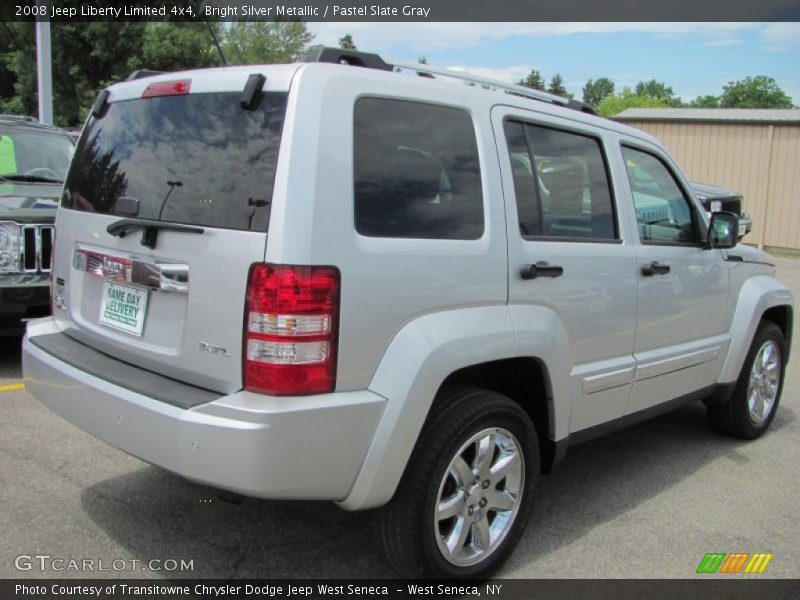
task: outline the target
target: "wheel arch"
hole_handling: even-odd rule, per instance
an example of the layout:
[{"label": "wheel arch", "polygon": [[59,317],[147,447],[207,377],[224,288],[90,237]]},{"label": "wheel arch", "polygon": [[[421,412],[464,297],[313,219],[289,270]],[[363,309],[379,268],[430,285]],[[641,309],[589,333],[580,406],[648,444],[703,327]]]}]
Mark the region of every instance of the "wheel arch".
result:
[{"label": "wheel arch", "polygon": [[790,305],[776,305],[764,311],[761,320],[769,321],[775,323],[781,330],[786,341],[786,351],[785,362],[788,363],[790,353],[793,330],[793,307]]},{"label": "wheel arch", "polygon": [[526,356],[485,362],[468,366],[451,373],[440,386],[439,392],[448,387],[458,385],[465,385],[496,392],[510,398],[522,408],[531,420],[538,434],[542,471],[550,472],[556,460],[556,445],[552,438],[554,432],[553,389],[547,365],[540,357]]}]

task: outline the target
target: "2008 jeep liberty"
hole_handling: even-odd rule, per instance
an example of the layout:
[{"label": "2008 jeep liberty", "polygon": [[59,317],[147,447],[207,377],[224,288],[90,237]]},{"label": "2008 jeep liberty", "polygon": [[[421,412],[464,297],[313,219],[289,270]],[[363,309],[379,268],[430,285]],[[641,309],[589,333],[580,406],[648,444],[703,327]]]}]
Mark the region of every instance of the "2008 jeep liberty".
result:
[{"label": "2008 jeep liberty", "polygon": [[657,139],[596,115],[585,105],[523,88],[473,80],[423,65],[388,65],[376,55],[325,49],[307,63],[203,70],[133,78],[101,92],[83,131],[63,189],[53,268],[53,317],[30,323],[24,343],[24,370],[29,391],[53,411],[113,446],[194,481],[261,498],[333,500],[346,511],[382,507],[375,519],[379,543],[393,569],[410,576],[486,577],[496,570],[518,542],[529,517],[535,488],[571,444],[691,401],[704,400],[713,428],[744,439],[764,434],[778,407],[792,324],[793,299],[764,253],[739,245],[735,214],[705,214],[678,167]]}]

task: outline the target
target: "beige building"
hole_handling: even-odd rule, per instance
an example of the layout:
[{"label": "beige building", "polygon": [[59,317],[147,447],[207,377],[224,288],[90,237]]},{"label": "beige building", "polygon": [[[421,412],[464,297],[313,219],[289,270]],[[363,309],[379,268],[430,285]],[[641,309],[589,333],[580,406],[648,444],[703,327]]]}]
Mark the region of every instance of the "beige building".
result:
[{"label": "beige building", "polygon": [[627,109],[614,119],[646,131],[662,141],[679,163],[689,179],[736,190],[743,194],[744,210],[752,215],[753,231],[744,239],[747,243],[800,250],[800,109],[666,109]]}]

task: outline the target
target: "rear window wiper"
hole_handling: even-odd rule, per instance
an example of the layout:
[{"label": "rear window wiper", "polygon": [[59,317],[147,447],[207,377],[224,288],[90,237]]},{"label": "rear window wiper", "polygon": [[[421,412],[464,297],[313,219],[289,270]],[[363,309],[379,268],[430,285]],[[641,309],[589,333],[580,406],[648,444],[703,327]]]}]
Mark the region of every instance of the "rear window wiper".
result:
[{"label": "rear window wiper", "polygon": [[54,178],[42,176],[18,173],[14,174],[8,174],[0,175],[0,181],[22,182],[37,183],[56,183],[61,184],[63,183],[63,179]]},{"label": "rear window wiper", "polygon": [[144,219],[122,219],[107,226],[107,232],[112,235],[122,238],[131,231],[138,229],[142,229],[142,233],[141,244],[152,249],[156,246],[159,231],[164,230],[195,234],[204,234],[204,228],[200,227],[160,221]]}]

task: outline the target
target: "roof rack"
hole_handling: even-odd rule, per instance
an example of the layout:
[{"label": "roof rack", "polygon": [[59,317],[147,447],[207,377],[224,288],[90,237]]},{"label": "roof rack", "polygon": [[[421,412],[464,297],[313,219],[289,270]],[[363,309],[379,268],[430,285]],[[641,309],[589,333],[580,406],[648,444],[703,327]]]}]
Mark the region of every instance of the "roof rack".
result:
[{"label": "roof rack", "polygon": [[496,91],[502,91],[508,94],[544,102],[594,115],[598,114],[592,106],[586,103],[518,85],[448,69],[431,67],[427,64],[393,61],[394,70],[399,72],[405,69],[415,71],[418,75],[426,77],[445,77],[463,81],[468,85],[478,85],[485,89]]},{"label": "roof rack", "polygon": [[502,91],[509,94],[555,105],[594,115],[599,114],[592,106],[586,103],[518,85],[513,84],[447,69],[437,68],[421,63],[409,63],[398,61],[386,62],[377,54],[322,46],[311,49],[304,58],[304,62],[321,62],[354,66],[390,71],[399,72],[406,70],[414,71],[420,77],[432,78],[443,77],[460,80],[469,85],[474,86],[478,85],[482,88],[497,91]]}]

